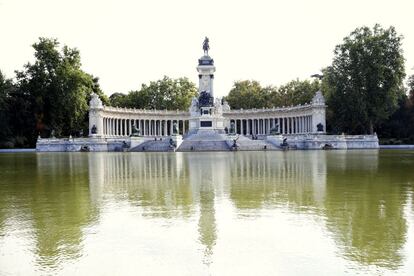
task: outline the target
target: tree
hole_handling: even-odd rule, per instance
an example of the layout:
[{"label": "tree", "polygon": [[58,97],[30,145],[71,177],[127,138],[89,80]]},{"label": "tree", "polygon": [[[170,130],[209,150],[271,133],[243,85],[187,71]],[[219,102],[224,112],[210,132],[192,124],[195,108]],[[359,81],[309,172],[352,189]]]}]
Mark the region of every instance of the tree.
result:
[{"label": "tree", "polygon": [[226,98],[232,109],[239,109],[262,108],[288,106],[309,103],[315,94],[319,89],[319,82],[316,80],[312,82],[307,80],[301,81],[297,79],[279,87],[272,86],[262,87],[258,81],[250,81],[248,80],[235,82],[233,87]]},{"label": "tree", "polygon": [[246,80],[244,81],[235,81],[233,87],[230,91],[227,97],[225,97],[232,109],[245,109],[269,107],[271,107],[270,98],[272,88],[270,87],[263,88],[258,81],[254,81]]},{"label": "tree", "polygon": [[7,79],[6,78],[0,70],[0,145],[4,145],[7,142],[11,135],[9,110],[10,104],[10,95],[11,89],[13,86],[11,80]]},{"label": "tree", "polygon": [[303,104],[311,102],[311,101],[315,94],[320,88],[319,81],[315,80],[311,82],[307,80],[303,81],[296,79],[284,85],[280,86],[277,90],[275,88],[271,98],[273,106],[289,106]]},{"label": "tree", "polygon": [[122,93],[116,92],[117,93],[113,93],[109,98],[109,103],[111,106],[118,107],[130,107],[130,105],[128,102],[128,97],[127,95]]},{"label": "tree", "polygon": [[414,75],[411,75],[408,79],[408,96],[410,101],[413,106],[414,106]]},{"label": "tree", "polygon": [[378,24],[372,29],[365,27],[358,28],[345,38],[342,44],[335,47],[333,63],[324,71],[327,91],[327,103],[332,112],[331,123],[335,129],[349,133],[373,133],[374,129],[388,118],[398,108],[398,101],[403,94],[403,80],[405,76],[404,65],[404,59],[401,46],[402,37],[398,35],[393,26],[385,30]]},{"label": "tree", "polygon": [[23,71],[16,72],[18,91],[14,97],[28,100],[30,106],[25,108],[30,110],[31,116],[23,124],[18,126],[21,129],[26,129],[24,136],[29,139],[29,143],[33,145],[38,134],[47,135],[53,130],[59,135],[68,135],[82,129],[87,129],[87,123],[88,103],[92,92],[98,93],[106,104],[108,100],[103,94],[98,83],[98,79],[84,72],[81,68],[80,54],[77,49],[64,46],[60,51],[59,43],[56,39],[40,38],[38,42],[33,45],[35,52],[35,62],[26,64]]},{"label": "tree", "polygon": [[141,89],[137,91],[131,91],[126,95],[119,93],[115,93],[110,96],[110,103],[115,106],[124,107],[145,109],[157,109],[161,110],[165,109],[172,110],[188,110],[193,97],[197,96],[197,89],[194,83],[193,83],[186,78],[172,79],[166,76],[165,75],[162,79],[150,82],[150,85],[142,84]]}]

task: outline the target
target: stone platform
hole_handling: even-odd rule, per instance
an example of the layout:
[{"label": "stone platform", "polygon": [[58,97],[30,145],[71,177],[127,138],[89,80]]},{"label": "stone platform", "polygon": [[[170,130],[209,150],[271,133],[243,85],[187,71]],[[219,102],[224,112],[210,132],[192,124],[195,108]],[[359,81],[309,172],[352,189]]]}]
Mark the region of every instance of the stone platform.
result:
[{"label": "stone platform", "polygon": [[[50,138],[46,139],[42,138],[38,139],[36,146],[37,152],[72,152],[89,151],[93,152],[97,151],[102,152],[127,151],[141,152],[146,151],[152,152],[187,151],[230,151],[234,150],[245,151],[278,150],[294,149],[305,150],[340,149],[379,149],[378,137],[375,135],[328,135],[324,134],[286,135],[273,135],[263,136],[256,140],[248,136],[236,135],[227,135],[212,131],[203,130],[193,134],[188,135],[183,138],[179,135],[175,136],[161,137],[130,137],[108,138],[91,137],[89,138],[62,138],[64,139]],[[282,146],[283,141],[286,137],[287,146]],[[171,146],[170,139],[172,139],[175,146]],[[232,147],[236,139],[236,148]]]}]

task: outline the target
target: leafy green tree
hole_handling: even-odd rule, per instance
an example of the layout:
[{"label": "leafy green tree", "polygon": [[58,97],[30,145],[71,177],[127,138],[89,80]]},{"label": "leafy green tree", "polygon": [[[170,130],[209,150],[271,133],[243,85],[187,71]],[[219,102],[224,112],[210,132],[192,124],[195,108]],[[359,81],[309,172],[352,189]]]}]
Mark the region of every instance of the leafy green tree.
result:
[{"label": "leafy green tree", "polygon": [[128,103],[128,95],[122,93],[116,92],[117,93],[113,93],[109,98],[109,102],[110,106],[119,107],[128,107],[132,106]]},{"label": "leafy green tree", "polygon": [[262,87],[258,81],[250,81],[248,80],[235,82],[233,87],[226,98],[232,109],[239,109],[262,108],[288,106],[309,103],[319,88],[319,82],[315,80],[316,81],[311,82],[307,80],[301,81],[297,79],[279,87],[272,86]]},{"label": "leafy green tree", "polygon": [[104,102],[108,103],[108,99],[104,95],[99,86],[98,79],[86,73],[81,69],[80,54],[78,50],[64,46],[60,51],[59,43],[56,39],[40,38],[38,42],[33,45],[35,52],[35,62],[26,64],[23,71],[16,72],[18,90],[16,98],[24,98],[30,102],[30,110],[32,116],[21,126],[31,132],[23,135],[28,138],[29,143],[33,145],[38,132],[42,135],[47,135],[54,129],[57,135],[69,135],[81,129],[87,128],[87,123],[88,103],[91,93],[94,92],[101,96]]},{"label": "leafy green tree", "polygon": [[6,78],[0,70],[0,146],[4,145],[7,142],[11,135],[10,122],[9,110],[10,104],[10,91],[13,85],[11,81],[12,80],[6,79]]},{"label": "leafy green tree", "polygon": [[412,105],[414,105],[414,75],[411,75],[408,79],[408,90],[409,100],[410,100]]},{"label": "leafy green tree", "polygon": [[192,98],[197,95],[197,89],[194,83],[193,83],[186,78],[172,79],[166,76],[164,76],[161,80],[153,81],[148,85],[146,84],[142,84],[141,89],[137,91],[132,91],[125,95],[121,93],[115,93],[110,96],[110,103],[115,106],[124,107],[145,109],[157,109],[164,110],[162,109],[175,110],[187,110],[191,103]]},{"label": "leafy green tree", "polygon": [[301,81],[297,79],[279,87],[278,89],[274,89],[272,95],[271,99],[274,106],[287,106],[303,104],[308,103],[311,101],[315,94],[320,88],[319,81],[315,80],[311,82],[307,80]]},{"label": "leafy green tree", "polygon": [[227,97],[225,97],[232,109],[247,109],[256,108],[271,107],[270,96],[272,92],[272,88],[270,87],[263,88],[258,81],[251,80],[246,80],[242,81],[236,81],[234,84]]},{"label": "leafy green tree", "polygon": [[333,112],[331,123],[335,129],[349,133],[373,133],[374,128],[386,120],[398,108],[398,101],[403,93],[403,80],[405,76],[404,65],[404,59],[401,46],[402,37],[397,34],[394,27],[384,29],[378,24],[372,29],[365,27],[358,28],[343,40],[342,44],[335,47],[333,64],[325,70],[327,104]]}]

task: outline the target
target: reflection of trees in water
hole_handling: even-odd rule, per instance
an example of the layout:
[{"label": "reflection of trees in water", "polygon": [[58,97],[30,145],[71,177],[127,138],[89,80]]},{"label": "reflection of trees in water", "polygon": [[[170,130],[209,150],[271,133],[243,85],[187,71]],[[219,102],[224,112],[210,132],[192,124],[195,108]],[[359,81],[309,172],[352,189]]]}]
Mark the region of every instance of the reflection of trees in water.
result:
[{"label": "reflection of trees in water", "polygon": [[284,204],[288,204],[290,208],[309,210],[305,207],[317,206],[324,193],[325,183],[325,161],[324,152],[308,151],[298,151],[296,152],[273,152],[257,153],[241,152],[232,159],[230,171],[231,171],[231,181],[230,196],[237,208],[260,209],[265,204],[269,206],[274,206]]},{"label": "reflection of trees in water", "polygon": [[37,260],[44,266],[57,266],[62,259],[75,258],[80,254],[83,228],[93,222],[96,214],[94,209],[90,204],[87,160],[84,156],[77,154],[26,154],[22,155],[13,155],[6,159],[7,164],[3,167],[10,173],[1,176],[11,183],[7,187],[6,193],[0,193],[0,202],[7,198],[7,207],[14,217],[13,220],[32,228],[30,235],[35,237]]},{"label": "reflection of trees in water", "polygon": [[[328,228],[333,232],[336,240],[345,252],[345,256],[362,264],[366,265],[372,264],[393,269],[398,267],[402,262],[401,250],[406,240],[407,224],[404,212],[407,192],[403,184],[413,180],[412,171],[414,160],[404,165],[398,161],[399,156],[386,157],[387,153],[381,152],[382,157],[378,163],[378,151],[371,152],[351,152],[341,157],[345,157],[345,162],[337,163],[337,156],[331,155],[327,162],[328,168],[325,208]],[[342,168],[339,164],[346,164]]]},{"label": "reflection of trees in water", "polygon": [[200,241],[205,247],[205,263],[209,264],[217,238],[215,199],[222,189],[229,189],[228,193],[234,205],[240,210],[256,210],[280,206],[287,207],[294,212],[311,211],[326,217],[327,225],[346,256],[364,265],[369,264],[381,265],[392,268],[398,266],[402,260],[398,252],[405,242],[407,227],[403,212],[407,199],[407,188],[400,183],[414,183],[410,173],[413,166],[413,158],[401,164],[400,155],[390,157],[384,156],[378,161],[378,151],[330,151],[298,151],[294,152],[262,152],[212,153],[208,154],[194,153],[160,154],[156,153],[134,154],[89,154],[89,177],[91,181],[90,188],[93,199],[115,197],[117,202],[126,198],[131,204],[143,206],[145,215],[151,217],[176,218],[194,215],[198,202],[200,213],[198,228]]},{"label": "reflection of trees in water", "polygon": [[43,264],[52,265],[60,259],[79,257],[82,244],[83,235],[82,231],[84,227],[88,226],[96,220],[97,212],[94,206],[91,205],[90,198],[88,173],[87,156],[80,154],[49,154],[45,155],[39,154],[37,157],[37,172],[36,185],[33,185],[34,190],[31,192],[33,205],[31,209],[33,218],[34,228],[37,236],[38,250],[38,254]]},{"label": "reflection of trees in water", "polygon": [[181,158],[177,158],[178,155],[169,153],[148,153],[128,154],[111,153],[103,155],[94,155],[90,156],[90,178],[94,180],[91,182],[94,198],[105,197],[114,197],[117,202],[127,199],[132,204],[144,207],[144,216],[171,218],[175,218],[179,216],[188,217],[193,213],[193,191],[188,179],[188,166],[183,166]]}]

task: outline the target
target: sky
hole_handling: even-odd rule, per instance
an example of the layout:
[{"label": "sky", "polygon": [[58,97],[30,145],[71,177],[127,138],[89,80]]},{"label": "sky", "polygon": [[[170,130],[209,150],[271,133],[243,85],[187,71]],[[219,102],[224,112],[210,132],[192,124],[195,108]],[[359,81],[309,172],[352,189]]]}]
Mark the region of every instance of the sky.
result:
[{"label": "sky", "polygon": [[310,75],[331,64],[335,47],[357,27],[366,26],[372,27],[376,22],[385,27],[394,26],[399,34],[404,36],[403,45],[407,74],[414,74],[414,20],[412,16],[414,1],[410,0],[350,0],[346,1],[326,0],[275,0],[271,1],[261,0],[248,1],[218,0],[201,1],[197,0],[41,0],[0,0],[0,69],[8,77],[14,77],[14,70],[21,70],[26,62],[34,60],[32,45],[41,37],[57,38],[60,44],[80,49],[83,70],[98,77],[102,88],[107,95],[117,92],[126,93],[140,88],[141,84],[160,79],[165,75],[173,78],[188,77],[191,81],[198,83],[196,67],[198,58],[203,55],[202,43],[206,35],[210,40],[210,56],[215,59],[216,70],[214,86],[215,96],[226,96],[236,80],[257,80],[263,85],[281,85],[294,79],[309,79]]}]

